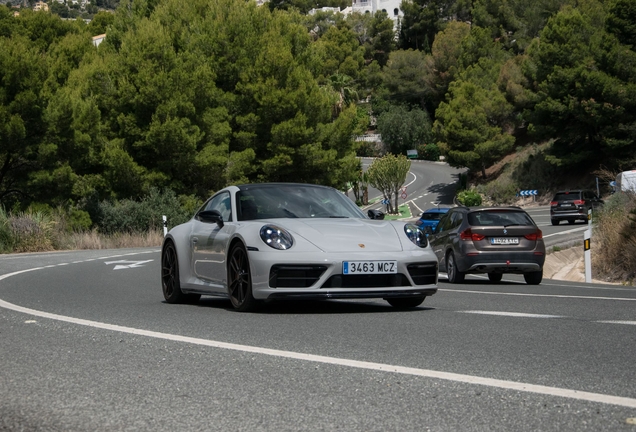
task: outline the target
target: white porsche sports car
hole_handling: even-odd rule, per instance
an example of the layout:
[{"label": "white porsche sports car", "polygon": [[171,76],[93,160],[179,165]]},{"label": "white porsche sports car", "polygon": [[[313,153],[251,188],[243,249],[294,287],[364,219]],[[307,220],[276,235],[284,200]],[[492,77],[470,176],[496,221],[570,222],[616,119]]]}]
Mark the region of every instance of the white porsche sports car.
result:
[{"label": "white porsche sports car", "polygon": [[163,241],[161,277],[164,297],[168,303],[196,302],[203,295],[228,297],[237,311],[250,311],[262,300],[289,299],[328,299],[383,298],[396,308],[414,308],[437,291],[438,260],[428,244],[425,232],[414,224],[397,221],[385,221],[382,212],[370,209],[368,217],[344,194],[330,187],[293,183],[264,183],[231,186],[217,192],[199,209],[191,220],[170,230]]}]

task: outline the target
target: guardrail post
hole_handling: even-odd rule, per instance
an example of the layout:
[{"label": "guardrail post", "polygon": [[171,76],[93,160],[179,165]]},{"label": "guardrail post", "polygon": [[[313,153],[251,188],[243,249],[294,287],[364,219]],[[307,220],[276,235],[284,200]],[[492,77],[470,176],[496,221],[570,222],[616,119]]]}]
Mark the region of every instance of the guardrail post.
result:
[{"label": "guardrail post", "polygon": [[164,215],[162,216],[163,220],[163,231],[164,237],[166,236],[168,231],[167,226],[167,217]]},{"label": "guardrail post", "polygon": [[591,228],[584,232],[584,253],[585,275],[585,283],[592,283],[591,268]]}]

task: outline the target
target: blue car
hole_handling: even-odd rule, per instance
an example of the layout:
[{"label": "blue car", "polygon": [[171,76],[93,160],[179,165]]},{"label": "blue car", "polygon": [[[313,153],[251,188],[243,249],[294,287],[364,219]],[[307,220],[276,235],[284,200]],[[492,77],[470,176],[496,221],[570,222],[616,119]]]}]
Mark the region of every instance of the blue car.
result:
[{"label": "blue car", "polygon": [[443,207],[436,207],[425,210],[421,215],[420,218],[415,224],[424,228],[429,227],[432,232],[438,224],[441,217],[449,211],[449,208]]}]

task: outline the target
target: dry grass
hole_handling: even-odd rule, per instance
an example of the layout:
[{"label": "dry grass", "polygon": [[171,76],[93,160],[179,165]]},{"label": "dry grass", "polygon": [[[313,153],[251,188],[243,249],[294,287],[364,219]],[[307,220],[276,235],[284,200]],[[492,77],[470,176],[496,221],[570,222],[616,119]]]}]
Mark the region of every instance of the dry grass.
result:
[{"label": "dry grass", "polygon": [[63,250],[105,249],[129,248],[140,247],[156,247],[161,245],[163,240],[163,233],[159,230],[154,230],[143,233],[119,233],[111,235],[103,235],[94,230],[89,232],[69,233],[59,233],[56,242],[56,249]]},{"label": "dry grass", "polygon": [[592,244],[592,258],[593,270],[596,277],[603,280],[628,284],[633,284],[636,279],[636,194],[626,193],[618,193],[607,200],[605,205],[598,215],[598,222],[595,228]]}]

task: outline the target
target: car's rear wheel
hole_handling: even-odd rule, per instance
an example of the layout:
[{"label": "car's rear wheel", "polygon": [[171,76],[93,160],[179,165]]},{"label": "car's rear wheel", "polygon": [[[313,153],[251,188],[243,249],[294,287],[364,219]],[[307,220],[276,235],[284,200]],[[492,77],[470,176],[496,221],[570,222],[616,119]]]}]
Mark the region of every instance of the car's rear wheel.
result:
[{"label": "car's rear wheel", "polygon": [[167,242],[162,255],[162,271],[161,275],[162,283],[162,289],[165,301],[172,304],[183,303],[195,303],[200,299],[200,295],[183,293],[180,286],[178,259],[175,246],[171,241]]},{"label": "car's rear wheel", "polygon": [[454,252],[450,251],[448,254],[446,261],[448,280],[451,283],[462,283],[465,277],[465,273],[462,272],[457,269],[457,264],[455,259]]},{"label": "car's rear wheel", "polygon": [[502,279],[503,274],[501,273],[488,273],[488,277],[490,281],[496,283],[501,281]]},{"label": "car's rear wheel", "polygon": [[560,221],[560,220],[555,219],[551,219],[551,224],[554,226],[559,225]]},{"label": "car's rear wheel", "polygon": [[396,298],[386,299],[387,302],[392,306],[399,309],[407,309],[414,308],[422,304],[425,299],[425,295],[420,297],[406,298]]},{"label": "car's rear wheel", "polygon": [[228,264],[228,292],[232,305],[237,311],[244,312],[253,310],[257,307],[257,302],[252,293],[252,286],[249,261],[246,249],[240,242],[232,247],[229,257]]},{"label": "car's rear wheel", "polygon": [[524,273],[524,278],[527,284],[532,285],[536,285],[540,284],[542,280],[543,274],[542,270],[540,271]]}]

